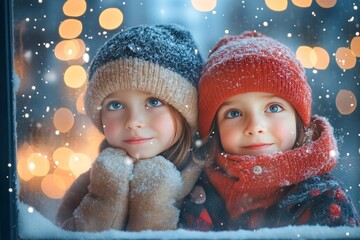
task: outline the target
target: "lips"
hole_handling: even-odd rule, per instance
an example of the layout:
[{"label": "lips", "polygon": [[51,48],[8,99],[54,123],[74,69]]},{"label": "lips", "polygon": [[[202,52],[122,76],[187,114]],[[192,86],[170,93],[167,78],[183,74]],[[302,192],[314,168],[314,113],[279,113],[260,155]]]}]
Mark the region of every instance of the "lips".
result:
[{"label": "lips", "polygon": [[145,143],[151,140],[152,138],[137,137],[134,137],[124,140],[125,143],[130,144],[140,144]]},{"label": "lips", "polygon": [[260,150],[264,149],[273,145],[274,144],[263,143],[259,143],[261,144],[255,144],[244,146],[243,148],[250,150]]}]

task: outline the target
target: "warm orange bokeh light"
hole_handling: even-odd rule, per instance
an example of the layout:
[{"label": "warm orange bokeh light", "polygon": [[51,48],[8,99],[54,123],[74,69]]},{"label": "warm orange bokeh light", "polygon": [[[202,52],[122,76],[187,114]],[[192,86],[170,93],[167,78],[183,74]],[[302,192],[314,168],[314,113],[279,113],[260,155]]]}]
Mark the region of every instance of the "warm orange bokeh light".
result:
[{"label": "warm orange bokeh light", "polygon": [[350,69],[354,67],[356,63],[356,59],[355,55],[351,50],[347,48],[341,47],[336,51],[336,62],[340,68],[346,70],[346,69]]},{"label": "warm orange bokeh light", "polygon": [[356,57],[360,57],[360,37],[354,37],[351,42],[350,47],[353,52],[354,53]]},{"label": "warm orange bokeh light", "polygon": [[86,49],[84,41],[81,39],[74,39],[70,40],[64,40],[60,42],[56,45],[54,53],[55,53],[56,58],[63,61],[73,60],[82,57],[85,52]]},{"label": "warm orange bokeh light", "polygon": [[317,61],[316,56],[315,54],[315,57],[312,48],[306,46],[299,46],[296,52],[296,57],[301,63],[305,68],[313,68],[315,62]]},{"label": "warm orange bokeh light", "polygon": [[77,65],[73,65],[66,69],[66,70],[64,74],[64,81],[67,86],[71,88],[78,88],[82,86],[86,81],[87,76],[86,71],[82,66]]},{"label": "warm orange bokeh light", "polygon": [[34,177],[34,175],[33,175],[28,167],[28,163],[27,162],[28,156],[30,156],[33,152],[33,150],[31,146],[26,142],[19,146],[17,153],[17,172],[20,178],[25,181],[28,181]]},{"label": "warm orange bokeh light", "polygon": [[292,0],[293,4],[297,6],[298,7],[306,8],[310,6],[311,6],[312,2],[312,0]]},{"label": "warm orange bokeh light", "polygon": [[75,177],[70,170],[64,170],[59,168],[55,168],[54,172],[52,173],[54,174],[61,177],[65,184],[65,189],[67,190],[72,184],[76,179]]},{"label": "warm orange bokeh light", "polygon": [[67,132],[73,127],[74,123],[74,118],[73,114],[69,109],[65,108],[61,108],[57,110],[54,115],[53,120],[54,125],[57,130],[63,133]]},{"label": "warm orange bokeh light", "polygon": [[47,197],[55,199],[59,199],[62,198],[67,188],[65,183],[61,176],[60,176],[53,174],[49,174],[42,179],[41,184],[41,188],[43,192]]},{"label": "warm orange bokeh light", "polygon": [[338,110],[341,114],[346,115],[350,114],[355,110],[357,106],[357,102],[356,97],[352,91],[348,90],[340,90],[336,97],[336,106]]},{"label": "warm orange bokeh light", "polygon": [[217,0],[192,0],[192,6],[198,11],[203,12],[207,12],[211,11],[215,8],[217,4]]},{"label": "warm orange bokeh light", "polygon": [[101,27],[107,30],[112,30],[117,28],[122,24],[123,20],[123,13],[117,8],[109,8],[107,9],[106,9],[100,14],[99,19],[99,23]]},{"label": "warm orange bokeh light", "polygon": [[86,10],[87,5],[85,0],[68,0],[64,3],[63,7],[63,11],[66,16],[73,17],[78,17],[84,14]]},{"label": "warm orange bokeh light", "polygon": [[324,70],[328,67],[330,60],[329,54],[328,54],[326,50],[320,47],[315,47],[312,49],[316,56],[317,61],[315,62],[314,67],[317,69]]},{"label": "warm orange bokeh light", "polygon": [[83,173],[87,171],[91,168],[92,161],[88,155],[81,153],[73,153],[69,161],[69,167],[75,177],[81,176],[80,175]]},{"label": "warm orange bokeh light", "polygon": [[84,93],[83,93],[79,95],[76,101],[76,108],[79,113],[84,114],[85,114],[84,103]]},{"label": "warm orange bokeh light", "polygon": [[62,38],[67,39],[72,39],[78,37],[81,33],[83,28],[82,23],[81,21],[74,19],[66,19],[60,24],[59,29],[59,34]]},{"label": "warm orange bokeh light", "polygon": [[319,5],[324,8],[330,8],[334,6],[335,6],[335,5],[337,1],[335,0],[316,0],[316,1],[318,4]]},{"label": "warm orange bokeh light", "polygon": [[54,152],[52,157],[54,162],[57,167],[65,170],[69,170],[69,162],[70,158],[73,153],[74,152],[70,149],[66,147],[58,147]]},{"label": "warm orange bokeh light", "polygon": [[45,156],[40,153],[33,153],[28,157],[27,162],[27,166],[30,172],[35,176],[43,176],[47,175],[50,169],[50,165],[49,161],[46,156]]},{"label": "warm orange bokeh light", "polygon": [[286,0],[265,0],[265,2],[268,8],[274,11],[282,11],[286,10],[288,5],[288,1]]}]

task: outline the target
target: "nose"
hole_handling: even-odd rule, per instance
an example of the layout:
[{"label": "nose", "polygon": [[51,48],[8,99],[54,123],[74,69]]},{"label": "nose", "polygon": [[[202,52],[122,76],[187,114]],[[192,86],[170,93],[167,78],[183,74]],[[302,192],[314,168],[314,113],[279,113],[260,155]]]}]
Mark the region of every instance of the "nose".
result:
[{"label": "nose", "polygon": [[125,126],[127,129],[132,130],[142,128],[145,126],[145,123],[143,119],[142,118],[142,114],[138,112],[134,111],[131,111],[128,116]]},{"label": "nose", "polygon": [[261,116],[255,115],[251,115],[250,117],[249,115],[246,123],[245,132],[246,135],[250,136],[258,134],[262,134],[266,132],[266,124],[265,119]]}]

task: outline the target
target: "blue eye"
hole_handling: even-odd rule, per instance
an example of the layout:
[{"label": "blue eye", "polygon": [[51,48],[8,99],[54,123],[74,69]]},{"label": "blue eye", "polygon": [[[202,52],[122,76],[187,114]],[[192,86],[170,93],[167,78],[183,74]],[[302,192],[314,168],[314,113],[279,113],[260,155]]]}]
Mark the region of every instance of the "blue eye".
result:
[{"label": "blue eye", "polygon": [[111,101],[113,102],[109,102],[107,105],[107,109],[111,111],[119,110],[124,108],[123,104],[121,102],[115,101]]},{"label": "blue eye", "polygon": [[277,113],[277,112],[281,112],[283,109],[280,105],[276,104],[273,104],[269,106],[266,110],[266,112]]},{"label": "blue eye", "polygon": [[241,113],[237,110],[232,110],[228,112],[227,112],[225,116],[230,119],[236,118],[241,116]]},{"label": "blue eye", "polygon": [[150,98],[146,104],[146,107],[158,107],[162,105],[163,105],[162,101],[161,101],[158,99],[154,98]]}]

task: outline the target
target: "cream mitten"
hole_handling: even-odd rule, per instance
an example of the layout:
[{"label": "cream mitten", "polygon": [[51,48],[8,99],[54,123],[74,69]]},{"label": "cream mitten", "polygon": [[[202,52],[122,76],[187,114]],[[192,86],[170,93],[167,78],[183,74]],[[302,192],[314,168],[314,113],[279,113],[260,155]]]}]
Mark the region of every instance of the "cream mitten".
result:
[{"label": "cream mitten", "polygon": [[129,185],[129,182],[133,168],[133,161],[122,149],[106,148],[100,154],[94,163],[90,175],[90,185],[88,186],[89,192],[83,199],[78,208],[74,212],[74,217],[73,221],[76,226],[76,230],[85,231],[99,231],[106,230],[111,228],[116,229],[123,229],[127,218]]},{"label": "cream mitten", "polygon": [[133,174],[133,178],[130,183],[129,221],[127,226],[127,230],[134,231],[151,229],[152,230],[165,230],[176,229],[179,218],[179,210],[174,206],[176,198],[182,187],[182,182],[180,174],[173,163],[161,156],[156,156],[153,158],[141,160],[135,163]]}]

